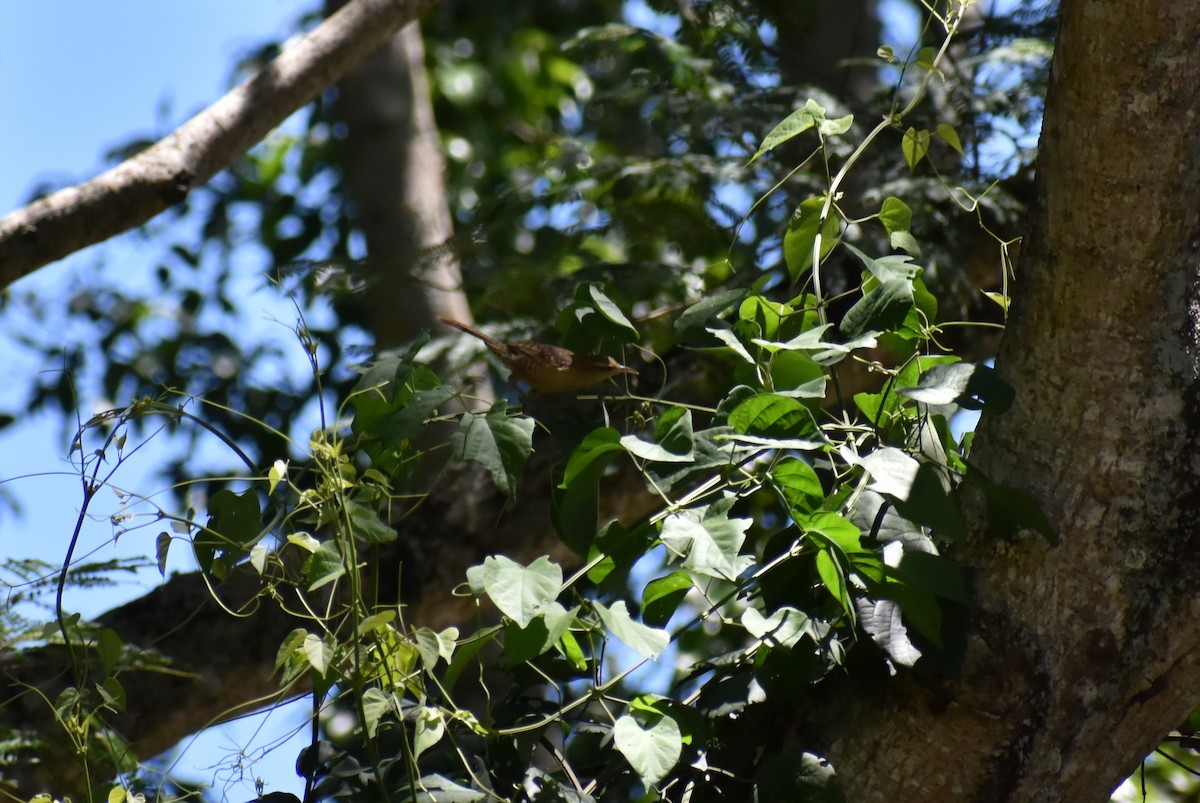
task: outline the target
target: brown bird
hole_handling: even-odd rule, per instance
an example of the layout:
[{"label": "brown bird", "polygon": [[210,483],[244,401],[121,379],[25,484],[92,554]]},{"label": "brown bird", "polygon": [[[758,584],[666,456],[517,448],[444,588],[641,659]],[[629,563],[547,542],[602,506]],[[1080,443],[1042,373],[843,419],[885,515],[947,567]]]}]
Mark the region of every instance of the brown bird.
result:
[{"label": "brown bird", "polygon": [[621,364],[609,356],[597,354],[577,354],[567,349],[549,344],[531,341],[508,343],[500,341],[471,326],[440,315],[437,320],[480,339],[511,371],[510,381],[523,383],[536,393],[567,393],[582,390],[619,374],[637,375],[637,371]]}]

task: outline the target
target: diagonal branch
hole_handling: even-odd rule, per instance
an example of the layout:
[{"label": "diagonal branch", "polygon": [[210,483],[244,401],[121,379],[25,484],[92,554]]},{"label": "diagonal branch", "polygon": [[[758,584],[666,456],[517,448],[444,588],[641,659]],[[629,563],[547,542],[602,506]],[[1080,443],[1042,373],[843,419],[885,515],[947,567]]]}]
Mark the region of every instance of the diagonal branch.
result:
[{"label": "diagonal branch", "polygon": [[438,0],[353,0],[256,74],[151,147],[90,181],[52,193],[0,219],[0,288],[5,288],[44,265],[143,223],[176,203],[263,138],[274,126],[322,92],[404,26],[435,5]]}]

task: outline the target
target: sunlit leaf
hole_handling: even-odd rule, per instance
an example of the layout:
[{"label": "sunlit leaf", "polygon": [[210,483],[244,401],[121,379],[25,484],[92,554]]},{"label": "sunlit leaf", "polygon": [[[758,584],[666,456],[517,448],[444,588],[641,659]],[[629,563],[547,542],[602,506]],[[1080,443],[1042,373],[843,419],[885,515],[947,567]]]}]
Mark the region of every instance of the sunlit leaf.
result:
[{"label": "sunlit leaf", "polygon": [[902,152],[911,172],[916,166],[926,155],[930,146],[930,133],[925,130],[918,131],[911,127],[904,134],[902,142]]},{"label": "sunlit leaf", "polygon": [[651,627],[633,620],[628,611],[624,600],[617,600],[609,606],[596,602],[591,603],[607,629],[620,641],[635,652],[645,658],[655,658],[666,648],[670,640],[669,634],[664,630]]},{"label": "sunlit leaf", "polygon": [[953,126],[945,123],[938,124],[936,131],[938,135],[942,139],[961,156],[965,154],[961,142],[957,133]]},{"label": "sunlit leaf", "polygon": [[823,108],[810,98],[804,107],[793,112],[768,133],[747,165],[753,163],[756,159],[794,137],[815,126],[819,120],[825,120],[825,113]]},{"label": "sunlit leaf", "polygon": [[682,736],[678,725],[671,717],[663,716],[644,728],[634,717],[626,715],[619,718],[613,729],[614,743],[646,785],[652,787],[667,776],[677,763],[682,753]]},{"label": "sunlit leaf", "polygon": [[524,628],[534,617],[546,611],[557,597],[563,581],[562,568],[543,555],[526,567],[504,556],[487,557],[483,564],[467,569],[467,577],[475,596],[488,596],[500,611]]}]

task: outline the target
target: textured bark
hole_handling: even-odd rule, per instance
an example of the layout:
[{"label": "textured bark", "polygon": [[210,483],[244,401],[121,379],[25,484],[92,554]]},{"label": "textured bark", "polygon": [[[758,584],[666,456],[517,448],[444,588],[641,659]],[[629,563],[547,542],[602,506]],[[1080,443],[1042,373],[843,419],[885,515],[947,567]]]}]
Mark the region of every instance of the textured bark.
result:
[{"label": "textured bark", "polygon": [[423,330],[441,330],[437,315],[470,321],[470,310],[462,292],[460,268],[450,241],[453,233],[445,186],[445,164],[433,111],[419,26],[411,24],[398,33],[390,41],[340,82],[338,110],[348,127],[345,169],[359,227],[364,231],[371,260],[370,290],[363,299],[377,347],[388,348],[410,341]]},{"label": "textured bark", "polygon": [[239,157],[295,110],[305,105],[399,29],[436,4],[436,0],[355,0],[276,58],[271,64],[153,146],[86,183],[58,191],[0,219],[0,288],[5,287],[40,267],[138,225],[185,198],[189,192]]},{"label": "textured bark", "polygon": [[806,713],[808,736],[820,731],[850,800],[1101,801],[1194,706],[1200,675],[1200,620],[1195,590],[1200,582],[1200,466],[1194,458],[1200,421],[1197,391],[1200,242],[1200,59],[1200,9],[1193,4],[1065,1],[1040,150],[1038,195],[1016,288],[1013,314],[997,366],[1018,393],[1014,409],[981,427],[974,460],[993,480],[1031,492],[1060,533],[1062,545],[1053,549],[1032,532],[1004,541],[989,535],[976,498],[974,537],[954,554],[973,571],[974,598],[967,654],[961,676],[936,683],[911,674],[888,680],[839,681],[837,709]]}]

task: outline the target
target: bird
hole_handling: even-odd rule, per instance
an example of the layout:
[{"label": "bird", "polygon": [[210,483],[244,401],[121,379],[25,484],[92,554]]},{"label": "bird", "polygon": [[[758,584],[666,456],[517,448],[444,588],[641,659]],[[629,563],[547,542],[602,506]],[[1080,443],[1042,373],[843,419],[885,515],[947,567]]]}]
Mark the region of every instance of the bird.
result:
[{"label": "bird", "polygon": [[623,365],[610,356],[598,354],[577,354],[563,347],[540,342],[526,341],[509,343],[501,341],[465,323],[443,316],[437,316],[440,322],[478,338],[509,368],[511,381],[525,384],[534,393],[570,393],[585,389],[620,374],[637,375],[637,370]]}]

